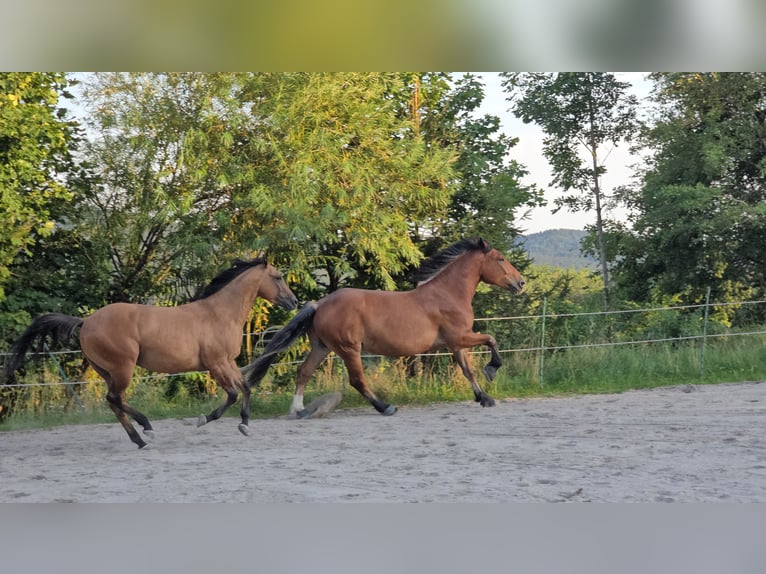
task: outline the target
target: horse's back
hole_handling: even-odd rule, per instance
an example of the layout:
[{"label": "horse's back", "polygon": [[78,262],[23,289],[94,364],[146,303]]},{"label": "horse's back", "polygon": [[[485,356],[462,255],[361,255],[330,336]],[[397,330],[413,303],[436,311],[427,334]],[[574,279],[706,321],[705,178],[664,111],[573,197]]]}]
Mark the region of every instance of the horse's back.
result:
[{"label": "horse's back", "polygon": [[402,356],[425,352],[440,346],[439,327],[435,314],[420,303],[414,291],[388,291],[345,288],[337,291],[320,300],[313,326],[315,334],[331,349],[337,351],[337,347],[361,346],[367,352],[391,356]]},{"label": "horse's back", "polygon": [[83,351],[91,360],[102,365],[109,363],[127,361],[136,362],[149,370],[159,372],[180,372],[199,368],[200,345],[197,340],[200,320],[184,306],[169,307],[124,303],[113,303],[98,310],[84,320],[80,338]]},{"label": "horse's back", "polygon": [[336,320],[347,321],[354,321],[358,318],[374,316],[384,312],[389,313],[396,309],[406,309],[413,306],[411,291],[394,291],[372,290],[353,288],[342,288],[328,295],[319,301],[318,313],[335,316]]},{"label": "horse's back", "polygon": [[104,331],[112,331],[116,329],[123,332],[132,332],[137,324],[140,312],[139,305],[127,303],[112,303],[97,310],[83,320],[82,334],[87,338],[96,335]]}]

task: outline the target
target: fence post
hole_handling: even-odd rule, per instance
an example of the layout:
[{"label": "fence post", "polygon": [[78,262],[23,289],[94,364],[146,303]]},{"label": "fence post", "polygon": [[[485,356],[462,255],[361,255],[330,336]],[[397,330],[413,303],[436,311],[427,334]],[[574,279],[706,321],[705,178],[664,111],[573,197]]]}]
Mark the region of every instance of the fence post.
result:
[{"label": "fence post", "polygon": [[706,345],[707,329],[709,310],[709,305],[711,289],[708,285],[706,293],[706,298],[704,311],[703,328],[700,359],[700,378],[704,377],[705,363],[705,349]]},{"label": "fence post", "polygon": [[545,297],[543,301],[542,320],[540,343],[539,377],[539,385],[541,389],[543,387],[544,379],[544,363],[545,341],[546,314],[547,304],[547,297]]}]

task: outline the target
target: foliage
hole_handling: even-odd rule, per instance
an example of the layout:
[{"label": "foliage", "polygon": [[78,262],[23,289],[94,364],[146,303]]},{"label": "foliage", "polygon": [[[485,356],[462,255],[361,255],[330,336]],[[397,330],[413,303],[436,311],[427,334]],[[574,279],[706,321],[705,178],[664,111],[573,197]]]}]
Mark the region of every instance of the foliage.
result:
[{"label": "foliage", "polygon": [[[26,253],[20,254],[9,268],[12,274],[7,283],[7,297],[0,302],[0,345],[6,349],[34,317],[45,313],[60,312],[72,315],[82,315],[101,306],[105,298],[109,279],[105,260],[94,257],[94,247],[79,231],[79,226],[72,224],[59,225],[49,236],[38,238],[35,244],[29,247]],[[75,198],[70,202],[64,202],[52,207],[50,214],[58,221],[72,221],[71,217],[75,217],[79,201]]]},{"label": "foliage", "polygon": [[332,290],[343,282],[391,288],[393,276],[422,257],[408,235],[411,227],[425,225],[444,211],[449,194],[453,153],[445,148],[428,147],[414,134],[409,118],[400,118],[390,93],[403,89],[394,74],[98,74],[85,90],[94,137],[87,146],[91,175],[80,183],[89,205],[89,224],[98,230],[89,234],[108,250],[113,284],[107,300],[138,300],[153,296],[175,299],[216,268],[209,263],[251,251],[265,251],[275,263],[288,269],[288,278],[307,289],[315,287],[317,278]]},{"label": "foliage", "polygon": [[41,237],[49,235],[56,226],[50,216],[51,204],[57,200],[70,198],[71,194],[60,178],[71,168],[70,158],[75,141],[74,124],[66,118],[64,109],[57,107],[61,97],[71,97],[67,89],[70,85],[63,73],[14,73],[0,73],[0,214],[3,224],[0,234],[0,301],[5,297],[3,287],[10,275],[8,267],[17,255],[23,253]]},{"label": "foliage", "polygon": [[[465,74],[456,78],[450,90],[444,84],[439,92],[432,89],[419,98],[419,111],[422,116],[421,133],[428,144],[448,147],[458,152],[455,166],[456,178],[455,187],[447,212],[447,219],[434,231],[441,244],[425,248],[427,255],[446,244],[465,237],[483,237],[503,252],[515,251],[515,260],[521,259],[521,252],[514,250],[514,240],[520,232],[519,225],[525,215],[521,210],[543,205],[542,191],[535,185],[522,185],[521,180],[528,173],[518,162],[506,159],[510,150],[519,140],[500,132],[500,118],[487,114],[477,116],[476,112],[484,99],[484,87],[476,76]],[[422,87],[428,80],[433,83],[432,75],[424,74],[416,77]]]},{"label": "foliage", "polygon": [[660,301],[672,298],[691,303],[703,301],[707,287],[712,288],[712,299],[721,301],[763,297],[766,285],[766,262],[762,249],[766,242],[766,85],[766,74],[757,73],[653,74],[656,85],[654,97],[659,106],[656,122],[645,134],[645,144],[653,152],[639,186],[623,188],[621,198],[636,213],[632,229],[623,229],[614,236],[615,276],[624,297],[637,301]]},{"label": "foliage", "polygon": [[[523,273],[529,263],[525,251],[513,245],[526,209],[543,204],[542,191],[534,185],[523,185],[520,180],[526,175],[525,167],[507,159],[508,153],[518,140],[500,132],[500,118],[488,114],[480,115],[476,113],[484,98],[484,87],[476,76],[466,74],[451,78],[441,74],[403,74],[411,89],[400,97],[400,106],[415,119],[418,131],[429,147],[445,147],[455,151],[453,192],[444,217],[436,220],[432,229],[425,232],[421,229],[414,230],[414,238],[425,256],[429,256],[452,242],[465,237],[482,237],[507,254],[515,266]],[[486,316],[502,308],[504,313],[515,314],[521,312],[523,301],[499,290],[482,287],[473,304],[476,316]],[[406,281],[399,281],[399,288],[412,288]]]},{"label": "foliage", "polygon": [[[2,310],[9,338],[33,314],[54,310],[81,314],[113,301],[181,302],[231,258],[260,251],[285,270],[301,298],[315,298],[346,284],[376,288],[404,288],[407,274],[424,256],[461,235],[481,235],[510,251],[519,209],[540,203],[538,190],[518,184],[524,168],[504,158],[514,140],[500,133],[498,117],[474,117],[484,89],[474,76],[461,76],[454,84],[449,74],[311,73],[202,74],[188,73],[103,73],[86,75],[80,102],[87,125],[87,139],[77,156],[79,167],[67,174],[68,199],[51,206],[50,218],[58,222],[54,237],[14,262],[18,276],[14,288],[21,295]],[[514,255],[524,267],[521,251]]]},{"label": "foliage", "polygon": [[239,159],[239,149],[244,136],[243,115],[232,96],[232,78],[225,74],[129,74],[96,74],[87,84],[84,93],[91,136],[85,149],[88,173],[75,184],[86,200],[83,209],[84,232],[94,249],[93,259],[105,253],[110,269],[111,281],[106,301],[145,301],[150,297],[175,298],[189,295],[196,285],[216,271],[235,250],[227,249],[232,227],[232,213],[237,195],[248,185],[247,173]]},{"label": "foliage", "polygon": [[394,288],[394,276],[420,261],[422,255],[411,238],[411,229],[427,227],[442,215],[450,196],[454,157],[452,150],[424,144],[410,118],[401,116],[394,96],[406,89],[399,75],[370,73],[294,74],[255,74],[247,78],[242,91],[243,104],[252,110],[261,133],[250,161],[257,172],[258,185],[251,191],[254,197],[241,216],[262,222],[255,244],[269,253],[279,264],[289,269],[289,278],[316,294],[317,287],[333,291],[342,285]]},{"label": "foliage", "polygon": [[572,211],[595,211],[596,219],[594,227],[603,282],[605,306],[609,307],[609,285],[606,250],[603,236],[606,196],[599,180],[606,170],[605,163],[609,150],[604,149],[607,145],[616,146],[621,142],[632,138],[638,127],[636,112],[637,102],[636,97],[626,94],[629,84],[618,81],[612,73],[504,73],[503,85],[508,93],[514,113],[526,123],[535,122],[541,126],[546,136],[543,142],[543,153],[549,162],[554,176],[552,183],[566,191],[575,190],[575,194],[570,194],[556,200],[557,208],[566,207]]}]

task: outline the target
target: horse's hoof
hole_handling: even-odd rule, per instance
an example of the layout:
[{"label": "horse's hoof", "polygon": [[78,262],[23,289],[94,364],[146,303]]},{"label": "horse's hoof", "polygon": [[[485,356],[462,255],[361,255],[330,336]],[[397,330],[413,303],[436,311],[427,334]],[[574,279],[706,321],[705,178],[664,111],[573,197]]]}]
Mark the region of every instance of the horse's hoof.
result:
[{"label": "horse's hoof", "polygon": [[486,395],[481,398],[481,399],[480,403],[482,407],[491,407],[495,405],[495,400],[491,397],[487,395]]},{"label": "horse's hoof", "polygon": [[241,422],[238,426],[239,431],[245,436],[250,436],[250,431],[249,427],[245,424]]},{"label": "horse's hoof", "polygon": [[488,381],[493,381],[495,377],[497,372],[497,368],[488,364],[484,367],[483,372],[485,376]]},{"label": "horse's hoof", "polygon": [[390,416],[397,412],[397,407],[393,405],[389,405],[381,414],[385,416]]},{"label": "horse's hoof", "polygon": [[196,427],[200,427],[206,424],[207,422],[207,416],[203,414],[202,414],[197,418]]},{"label": "horse's hoof", "polygon": [[155,432],[151,429],[147,429],[149,430],[144,430],[144,435],[151,441],[153,441],[155,438]]}]

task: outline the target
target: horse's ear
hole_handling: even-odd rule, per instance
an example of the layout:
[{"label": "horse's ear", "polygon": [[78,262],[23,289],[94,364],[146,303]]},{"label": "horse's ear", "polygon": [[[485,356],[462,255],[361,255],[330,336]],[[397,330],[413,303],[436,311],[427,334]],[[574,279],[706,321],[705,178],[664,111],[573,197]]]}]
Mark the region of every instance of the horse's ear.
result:
[{"label": "horse's ear", "polygon": [[484,252],[482,253],[487,253],[492,250],[492,248],[491,244],[480,237],[478,240],[478,244],[479,248]]}]

